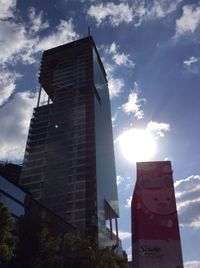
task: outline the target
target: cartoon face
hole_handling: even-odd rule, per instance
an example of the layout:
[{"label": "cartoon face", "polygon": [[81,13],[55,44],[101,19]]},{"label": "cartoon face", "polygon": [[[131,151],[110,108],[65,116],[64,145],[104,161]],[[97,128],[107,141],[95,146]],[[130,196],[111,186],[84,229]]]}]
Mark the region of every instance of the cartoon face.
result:
[{"label": "cartoon face", "polygon": [[172,213],[176,211],[173,189],[167,188],[163,188],[161,189],[143,189],[141,193],[141,197],[144,204],[147,209],[157,214],[163,215],[167,215]]}]

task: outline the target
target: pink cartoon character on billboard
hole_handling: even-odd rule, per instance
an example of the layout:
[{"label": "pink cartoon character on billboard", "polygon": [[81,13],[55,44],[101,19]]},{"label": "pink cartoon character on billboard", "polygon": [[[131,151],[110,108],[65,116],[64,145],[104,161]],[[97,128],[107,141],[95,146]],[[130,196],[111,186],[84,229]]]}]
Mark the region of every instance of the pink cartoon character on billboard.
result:
[{"label": "pink cartoon character on billboard", "polygon": [[[175,197],[173,183],[171,164],[169,161],[164,161],[160,162],[145,162],[137,163],[137,180],[132,201],[132,229],[133,251],[133,256],[137,251],[138,261],[136,267],[167,267],[167,268],[174,267],[181,267],[182,263],[182,258],[178,222]],[[146,260],[151,255],[152,266],[150,266],[151,262]],[[145,266],[145,260],[149,265]],[[162,265],[160,266],[154,266],[156,265]]]}]

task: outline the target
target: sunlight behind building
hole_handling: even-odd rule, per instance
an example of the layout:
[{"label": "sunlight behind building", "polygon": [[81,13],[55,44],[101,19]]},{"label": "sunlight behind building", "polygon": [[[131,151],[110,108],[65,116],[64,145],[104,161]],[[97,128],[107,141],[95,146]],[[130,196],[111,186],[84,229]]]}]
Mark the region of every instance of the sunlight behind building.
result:
[{"label": "sunlight behind building", "polygon": [[146,161],[151,159],[155,153],[156,149],[156,143],[155,139],[147,130],[137,129],[130,129],[126,131],[125,131],[121,134],[119,138],[119,142],[122,153],[126,159],[132,162]]}]

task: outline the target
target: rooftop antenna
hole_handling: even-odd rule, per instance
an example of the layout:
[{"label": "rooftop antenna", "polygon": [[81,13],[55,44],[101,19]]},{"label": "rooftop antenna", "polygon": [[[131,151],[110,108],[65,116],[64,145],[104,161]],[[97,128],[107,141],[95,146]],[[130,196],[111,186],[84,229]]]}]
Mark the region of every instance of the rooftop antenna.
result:
[{"label": "rooftop antenna", "polygon": [[91,36],[91,30],[89,25],[88,28],[88,36]]}]

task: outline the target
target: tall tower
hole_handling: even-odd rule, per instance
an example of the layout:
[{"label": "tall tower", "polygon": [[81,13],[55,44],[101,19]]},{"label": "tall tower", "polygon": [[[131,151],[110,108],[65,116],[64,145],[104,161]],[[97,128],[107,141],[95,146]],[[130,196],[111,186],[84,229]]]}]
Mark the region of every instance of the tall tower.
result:
[{"label": "tall tower", "polygon": [[132,212],[132,250],[133,268],[183,268],[183,264],[181,246],[178,221],[172,174],[171,163],[170,161],[161,161],[157,162],[141,162],[137,163],[137,179],[135,189],[133,195],[131,208]]},{"label": "tall tower", "polygon": [[[92,37],[90,36],[71,43],[48,50],[43,53],[39,77],[39,81],[41,86],[38,99],[38,104],[33,113],[30,126],[21,178],[21,184],[27,188],[37,200],[51,209],[57,214],[78,228],[84,236],[91,236],[101,248],[118,242],[117,218],[119,214],[114,157],[111,117],[109,95],[105,71]],[[43,89],[49,97],[47,103],[41,105],[41,93]],[[113,234],[113,222],[116,230]]]}]

